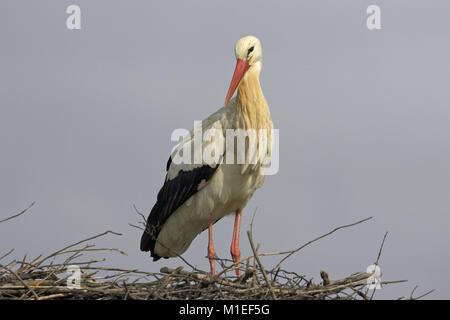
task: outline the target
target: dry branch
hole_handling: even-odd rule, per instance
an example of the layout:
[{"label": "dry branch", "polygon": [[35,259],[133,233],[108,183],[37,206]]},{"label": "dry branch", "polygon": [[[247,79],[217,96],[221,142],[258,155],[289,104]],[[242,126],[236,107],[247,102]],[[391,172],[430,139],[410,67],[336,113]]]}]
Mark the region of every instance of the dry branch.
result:
[{"label": "dry branch", "polygon": [[9,217],[2,220],[0,220],[0,223],[5,222],[12,219],[17,217],[23,214],[31,208],[35,203],[36,202],[32,202],[28,207],[17,214],[14,215]]}]

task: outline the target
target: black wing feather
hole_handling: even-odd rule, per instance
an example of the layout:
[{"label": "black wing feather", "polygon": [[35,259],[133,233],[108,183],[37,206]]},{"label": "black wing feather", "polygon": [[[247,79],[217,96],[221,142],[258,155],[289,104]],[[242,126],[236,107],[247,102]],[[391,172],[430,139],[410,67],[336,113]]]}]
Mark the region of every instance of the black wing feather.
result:
[{"label": "black wing feather", "polygon": [[[213,176],[219,165],[211,166],[205,163],[204,165],[188,171],[180,170],[177,176],[171,180],[167,179],[167,174],[164,185],[160,190],[157,196],[157,201],[150,213],[146,225],[146,229],[142,235],[140,247],[141,251],[150,251],[154,261],[162,258],[155,254],[154,250],[157,238],[164,224],[171,214],[176,210],[188,199],[198,191],[199,184],[204,180],[208,181]],[[171,156],[167,163],[167,172],[171,164]]]}]

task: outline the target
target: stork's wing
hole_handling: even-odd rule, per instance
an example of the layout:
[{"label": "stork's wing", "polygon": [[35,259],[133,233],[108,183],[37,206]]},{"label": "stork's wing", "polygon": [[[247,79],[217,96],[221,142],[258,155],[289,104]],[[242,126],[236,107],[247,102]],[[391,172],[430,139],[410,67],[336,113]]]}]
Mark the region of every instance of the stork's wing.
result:
[{"label": "stork's wing", "polygon": [[[141,243],[140,247],[142,251],[151,251],[151,254],[155,261],[161,258],[154,253],[155,242],[162,227],[171,214],[177,210],[182,204],[206,185],[222,162],[224,155],[225,145],[224,130],[220,115],[216,113],[203,122],[201,126],[194,128],[183,140],[177,147],[168,160],[166,169],[167,173],[164,185],[160,190],[157,197],[157,201],[150,213],[147,222],[146,229],[141,239]],[[202,135],[209,134],[209,139],[202,138]],[[205,157],[204,151],[208,151],[206,155],[214,155]]]}]

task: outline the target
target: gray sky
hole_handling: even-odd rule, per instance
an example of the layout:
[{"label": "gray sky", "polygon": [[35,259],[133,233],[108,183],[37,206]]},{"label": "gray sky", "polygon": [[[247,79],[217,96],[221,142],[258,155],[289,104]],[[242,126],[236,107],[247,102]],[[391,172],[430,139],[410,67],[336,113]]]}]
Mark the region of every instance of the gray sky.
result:
[{"label": "gray sky", "polygon": [[[82,11],[82,29],[71,31],[66,28],[66,8],[72,1],[8,1],[0,3],[0,107],[0,195],[0,218],[9,216],[36,200],[36,205],[27,215],[0,226],[1,254],[14,247],[17,257],[51,252],[68,244],[109,229],[123,233],[122,237],[99,240],[98,244],[122,248],[129,256],[108,255],[110,265],[156,271],[165,265],[178,266],[182,261],[174,259],[151,262],[148,255],[139,251],[140,231],[128,226],[139,219],[132,207],[133,203],[146,214],[151,208],[164,178],[165,163],[174,144],[170,140],[170,133],[177,128],[191,129],[195,121],[205,118],[222,106],[235,63],[233,46],[240,37],[251,34],[261,38],[264,58],[261,80],[263,90],[271,109],[274,126],[280,130],[280,172],[268,178],[244,210],[241,237],[241,255],[251,254],[245,235],[253,212],[258,207],[253,234],[264,252],[292,249],[337,226],[373,216],[370,222],[337,233],[301,251],[284,264],[285,268],[320,280],[319,271],[325,269],[333,280],[364,269],[375,261],[383,234],[389,231],[380,264],[384,280],[409,279],[406,284],[388,286],[376,293],[379,298],[394,298],[409,294],[415,285],[419,285],[418,294],[436,288],[430,298],[450,298],[450,288],[441,276],[450,269],[449,233],[450,219],[450,103],[450,1],[285,1],[281,3],[254,1],[76,1]],[[220,257],[229,257],[233,218],[227,218],[214,225],[216,251]],[[203,232],[193,243],[185,255],[189,261],[207,270],[206,247],[207,234]],[[366,9],[371,3],[381,6],[382,30],[370,31],[366,28]],[[263,261],[268,268],[279,260],[266,257]]]}]

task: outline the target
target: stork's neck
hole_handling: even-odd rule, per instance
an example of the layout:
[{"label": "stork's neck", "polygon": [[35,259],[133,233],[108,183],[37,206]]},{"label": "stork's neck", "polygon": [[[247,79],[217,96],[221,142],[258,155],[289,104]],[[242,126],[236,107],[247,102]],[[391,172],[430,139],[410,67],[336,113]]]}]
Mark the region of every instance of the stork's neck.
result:
[{"label": "stork's neck", "polygon": [[238,119],[241,127],[257,129],[268,127],[268,122],[271,121],[269,109],[262,91],[259,80],[259,76],[261,68],[261,64],[259,63],[251,67],[246,73],[239,84],[237,96],[237,104],[236,104],[238,115]]}]

